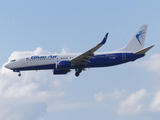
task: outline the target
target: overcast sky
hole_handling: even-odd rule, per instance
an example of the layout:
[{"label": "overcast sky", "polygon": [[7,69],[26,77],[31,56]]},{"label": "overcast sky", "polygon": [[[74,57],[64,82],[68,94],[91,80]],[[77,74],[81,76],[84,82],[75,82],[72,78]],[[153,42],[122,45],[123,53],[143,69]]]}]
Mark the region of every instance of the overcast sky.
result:
[{"label": "overcast sky", "polygon": [[[160,44],[159,40],[160,30],[160,6],[160,0],[155,0],[151,1],[147,0],[137,0],[131,1],[125,0],[121,1],[101,0],[82,0],[77,2],[74,0],[63,1],[57,0],[29,0],[25,1],[17,0],[12,1],[1,1],[0,8],[0,62],[1,66],[0,73],[0,119],[5,120],[85,120],[136,120],[151,120],[149,119],[159,120],[160,116]],[[3,65],[7,62],[9,58],[13,58],[38,54],[71,53],[77,53],[84,52],[99,43],[108,31],[109,35],[106,44],[97,51],[102,52],[109,52],[124,47],[133,36],[140,26],[145,24],[148,24],[145,46],[156,45],[146,55],[146,56],[136,61],[112,67],[88,69],[82,73],[78,78],[74,76],[75,73],[73,69],[68,75],[57,76],[52,74],[52,70],[40,71],[30,71],[22,72],[22,76],[18,78],[18,74],[4,68]]]}]

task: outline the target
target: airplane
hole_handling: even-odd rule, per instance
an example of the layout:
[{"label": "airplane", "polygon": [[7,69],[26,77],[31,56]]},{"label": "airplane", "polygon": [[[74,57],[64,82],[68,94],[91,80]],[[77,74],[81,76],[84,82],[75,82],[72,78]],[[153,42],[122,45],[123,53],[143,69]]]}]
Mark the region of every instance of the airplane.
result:
[{"label": "airplane", "polygon": [[120,49],[110,52],[94,52],[97,50],[103,45],[105,44],[108,36],[107,32],[105,36],[101,42],[92,48],[87,51],[83,53],[79,53],[67,54],[63,55],[61,54],[51,55],[53,54],[47,55],[35,55],[27,57],[17,59],[13,59],[4,65],[4,67],[14,71],[12,72],[19,72],[18,76],[22,76],[21,75],[20,71],[36,70],[45,70],[50,69],[52,70],[54,75],[62,75],[66,74],[72,70],[70,69],[75,69],[75,76],[79,76],[81,72],[87,68],[105,67],[117,65],[132,61],[136,61],[135,60],[145,56],[145,53],[153,47],[155,45],[150,46],[146,48],[143,48],[145,40],[145,38],[147,30],[147,25],[142,25],[130,41],[126,46]]}]

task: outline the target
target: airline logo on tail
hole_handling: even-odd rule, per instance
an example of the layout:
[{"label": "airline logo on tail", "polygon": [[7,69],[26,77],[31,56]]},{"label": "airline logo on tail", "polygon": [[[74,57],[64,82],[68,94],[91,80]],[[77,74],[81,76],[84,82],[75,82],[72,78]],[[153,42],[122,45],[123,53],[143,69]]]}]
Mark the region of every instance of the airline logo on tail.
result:
[{"label": "airline logo on tail", "polygon": [[140,44],[142,45],[140,38],[144,39],[143,38],[143,36],[142,36],[145,32],[145,30],[143,30],[139,32],[136,36],[137,39]]}]

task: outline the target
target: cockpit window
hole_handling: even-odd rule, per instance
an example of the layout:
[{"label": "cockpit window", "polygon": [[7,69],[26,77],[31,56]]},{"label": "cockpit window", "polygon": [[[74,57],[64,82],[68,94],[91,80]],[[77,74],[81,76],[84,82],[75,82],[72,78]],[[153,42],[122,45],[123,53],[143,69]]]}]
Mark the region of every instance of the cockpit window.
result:
[{"label": "cockpit window", "polygon": [[12,60],[9,62],[15,62],[17,60]]}]

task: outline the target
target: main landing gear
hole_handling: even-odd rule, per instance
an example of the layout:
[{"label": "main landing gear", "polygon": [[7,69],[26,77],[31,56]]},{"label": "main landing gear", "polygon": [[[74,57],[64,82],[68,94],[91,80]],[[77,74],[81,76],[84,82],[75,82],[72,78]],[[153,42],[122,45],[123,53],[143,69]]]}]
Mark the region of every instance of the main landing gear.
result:
[{"label": "main landing gear", "polygon": [[75,71],[76,71],[75,75],[77,78],[82,71],[82,68],[76,68]]}]

